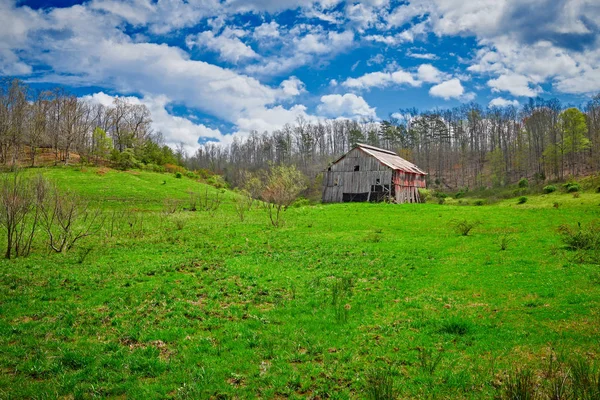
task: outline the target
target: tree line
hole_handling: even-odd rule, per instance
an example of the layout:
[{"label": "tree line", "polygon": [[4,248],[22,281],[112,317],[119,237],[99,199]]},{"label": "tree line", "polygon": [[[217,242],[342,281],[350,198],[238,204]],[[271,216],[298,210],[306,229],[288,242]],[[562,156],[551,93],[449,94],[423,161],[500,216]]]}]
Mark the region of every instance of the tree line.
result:
[{"label": "tree line", "polygon": [[403,109],[384,121],[329,120],[312,122],[300,117],[294,124],[272,132],[253,132],[245,139],[235,138],[229,146],[207,143],[185,160],[191,169],[205,168],[224,174],[227,180],[235,185],[241,184],[246,172],[264,170],[272,163],[294,165],[313,181],[328,164],[360,142],[396,151],[402,157],[413,162],[429,173],[429,183],[444,188],[453,189],[463,187],[475,188],[508,185],[524,177],[540,182],[548,180],[562,180],[568,177],[596,173],[600,167],[600,94],[580,108],[566,107],[557,99],[545,100],[540,98],[532,99],[523,107],[483,107],[475,102],[453,108],[422,111],[414,109]]},{"label": "tree line", "polygon": [[109,163],[120,168],[131,168],[143,166],[161,166],[169,163],[176,164],[183,164],[183,150],[174,150],[164,144],[161,133],[151,130],[151,113],[145,105],[131,103],[127,99],[117,97],[109,107],[81,99],[60,88],[48,90],[34,90],[17,79],[0,81],[0,165],[15,165],[36,166],[40,161],[40,149],[50,150],[50,160],[55,164],[67,164],[73,161],[73,155],[77,155],[82,163],[101,164]]},{"label": "tree line", "polygon": [[116,97],[110,106],[93,103],[77,97],[60,88],[49,90],[33,90],[19,80],[6,80],[0,83],[0,165],[37,165],[41,148],[49,150],[54,164],[69,163],[75,153],[83,163],[110,165],[120,168],[157,168],[166,164],[184,165],[191,170],[205,169],[223,175],[232,186],[242,186],[249,173],[269,170],[270,165],[293,165],[309,179],[309,185],[318,191],[320,173],[328,164],[360,142],[396,151],[402,157],[413,162],[429,173],[429,184],[450,189],[463,187],[476,188],[511,184],[524,177],[537,181],[558,180],[597,172],[600,165],[600,94],[581,107],[567,107],[558,100],[531,99],[522,107],[483,107],[476,103],[465,104],[455,108],[420,111],[416,109],[402,109],[383,121],[342,119],[314,121],[302,117],[278,130],[261,133],[254,131],[244,138],[236,136],[231,144],[207,143],[191,155],[185,154],[182,146],[172,149],[163,143],[162,134],[151,129],[151,116],[147,106]]}]

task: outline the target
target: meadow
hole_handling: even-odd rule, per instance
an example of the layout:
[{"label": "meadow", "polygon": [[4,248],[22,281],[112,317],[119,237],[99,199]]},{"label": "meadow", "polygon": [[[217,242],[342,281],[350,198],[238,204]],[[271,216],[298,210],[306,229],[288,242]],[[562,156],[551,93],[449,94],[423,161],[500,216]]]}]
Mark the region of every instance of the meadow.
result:
[{"label": "meadow", "polygon": [[[168,174],[95,169],[54,168],[29,170],[28,174],[40,173],[104,210],[106,221],[102,230],[64,254],[49,253],[40,234],[30,257],[0,261],[0,398],[152,398],[445,398],[468,399],[510,397],[516,382],[524,382],[539,392],[550,393],[552,384],[575,379],[566,377],[577,365],[598,368],[600,351],[600,270],[596,251],[567,249],[557,229],[563,224],[587,226],[600,218],[600,193],[531,195],[523,205],[514,198],[483,206],[464,205],[452,200],[444,204],[321,204],[287,208],[284,226],[273,228],[264,209],[256,202],[242,222],[233,205],[236,194]],[[187,211],[191,191],[222,200],[217,209]],[[454,229],[461,222],[476,223],[467,236]],[[178,200],[178,211],[164,210]]]}]

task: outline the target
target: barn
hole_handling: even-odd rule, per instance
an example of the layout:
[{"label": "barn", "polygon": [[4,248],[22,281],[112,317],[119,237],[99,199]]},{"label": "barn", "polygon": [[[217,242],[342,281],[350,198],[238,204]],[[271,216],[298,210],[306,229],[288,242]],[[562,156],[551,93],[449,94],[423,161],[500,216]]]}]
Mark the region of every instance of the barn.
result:
[{"label": "barn", "polygon": [[339,202],[355,202],[391,200],[397,203],[415,203],[420,202],[418,189],[427,187],[425,178],[427,174],[416,166],[400,157],[395,152],[364,144],[359,144],[350,151],[332,163],[324,173],[322,202],[326,203]]}]

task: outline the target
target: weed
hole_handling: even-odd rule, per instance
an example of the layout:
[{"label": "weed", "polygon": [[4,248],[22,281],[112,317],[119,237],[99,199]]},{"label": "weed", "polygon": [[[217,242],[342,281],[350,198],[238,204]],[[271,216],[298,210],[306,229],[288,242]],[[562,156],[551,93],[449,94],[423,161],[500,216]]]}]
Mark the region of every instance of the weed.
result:
[{"label": "weed", "polygon": [[514,242],[515,238],[509,233],[504,233],[499,236],[498,241],[499,247],[500,245],[500,250],[503,251],[507,250],[508,246]]},{"label": "weed", "polygon": [[394,386],[393,372],[391,368],[386,366],[386,367],[375,368],[370,370],[366,375],[365,380],[365,386],[366,398],[373,400],[391,400],[396,398]]},{"label": "weed", "polygon": [[556,202],[553,203],[553,208],[558,209],[560,207],[560,203]]},{"label": "weed", "polygon": [[180,215],[177,215],[173,217],[173,221],[175,226],[177,230],[183,230],[185,226],[187,221],[184,217]]},{"label": "weed", "polygon": [[429,375],[433,375],[443,358],[443,350],[438,350],[436,355],[434,352],[435,351],[425,348],[418,347],[418,357],[420,368]]},{"label": "weed", "polygon": [[476,206],[481,206],[485,205],[485,200],[481,200],[481,199],[479,200],[475,200],[473,204]]},{"label": "weed", "polygon": [[93,247],[89,246],[85,246],[87,247],[83,247],[79,250],[77,262],[78,264],[82,264],[93,249]]},{"label": "weed", "polygon": [[562,238],[563,243],[565,243],[570,250],[596,250],[600,249],[600,223],[593,221],[586,226],[588,227],[583,227],[579,221],[576,228],[565,224],[559,226],[558,231]]},{"label": "weed", "polygon": [[528,369],[523,369],[512,372],[509,376],[504,389],[503,398],[509,400],[533,400],[537,398],[536,385],[533,372]]},{"label": "weed", "polygon": [[581,357],[571,361],[569,366],[570,366],[572,381],[572,387],[574,398],[588,400],[596,399],[600,398],[600,369],[589,360]]},{"label": "weed", "polygon": [[477,221],[468,221],[467,219],[464,219],[460,220],[452,220],[451,223],[452,228],[459,234],[463,236],[468,236],[471,231],[477,226],[481,224],[481,222]]},{"label": "weed", "polygon": [[472,324],[469,322],[461,320],[456,318],[453,318],[443,322],[441,327],[439,330],[440,333],[450,334],[454,335],[463,336],[469,333],[472,329]]},{"label": "weed", "polygon": [[527,202],[528,198],[526,196],[522,196],[518,198],[517,204],[523,204]]}]

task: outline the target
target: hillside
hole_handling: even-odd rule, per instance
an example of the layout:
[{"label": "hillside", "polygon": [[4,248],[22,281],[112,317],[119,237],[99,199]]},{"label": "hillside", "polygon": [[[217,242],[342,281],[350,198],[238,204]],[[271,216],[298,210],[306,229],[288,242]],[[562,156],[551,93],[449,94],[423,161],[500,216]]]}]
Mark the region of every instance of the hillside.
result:
[{"label": "hillside", "polygon": [[[256,204],[241,222],[232,200],[238,195],[174,175],[99,169],[52,168],[27,170],[28,175],[39,172],[103,209],[108,219],[103,229],[66,254],[48,254],[40,237],[30,257],[0,261],[0,398],[62,397],[67,398],[113,397],[130,398],[363,398],[391,390],[402,398],[490,398],[507,394],[518,368],[532,371],[530,385],[543,391],[562,378],[570,362],[581,358],[591,364],[600,354],[600,273],[597,250],[568,251],[557,230],[563,224],[587,228],[600,218],[600,193],[583,193],[577,198],[563,192],[529,197],[525,205],[511,199],[480,207],[457,204],[338,204],[288,208],[282,228],[272,227],[264,210]],[[208,211],[186,212],[191,192],[222,198],[219,208]],[[454,230],[459,221],[479,222],[466,237]],[[179,200],[177,212],[169,212],[171,199]]]}]

